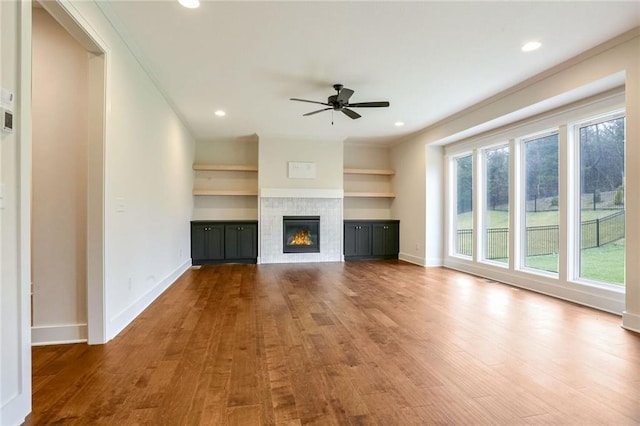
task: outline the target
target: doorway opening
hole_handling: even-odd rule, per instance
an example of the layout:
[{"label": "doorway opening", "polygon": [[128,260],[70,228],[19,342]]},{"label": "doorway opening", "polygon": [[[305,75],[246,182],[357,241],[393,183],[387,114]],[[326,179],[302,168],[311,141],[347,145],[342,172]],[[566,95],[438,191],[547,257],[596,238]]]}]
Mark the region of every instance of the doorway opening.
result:
[{"label": "doorway opening", "polygon": [[84,28],[89,27],[57,1],[33,2],[32,19],[32,88],[31,251],[32,341],[34,345],[80,342],[101,343],[106,342],[104,302],[104,163],[106,52]]}]

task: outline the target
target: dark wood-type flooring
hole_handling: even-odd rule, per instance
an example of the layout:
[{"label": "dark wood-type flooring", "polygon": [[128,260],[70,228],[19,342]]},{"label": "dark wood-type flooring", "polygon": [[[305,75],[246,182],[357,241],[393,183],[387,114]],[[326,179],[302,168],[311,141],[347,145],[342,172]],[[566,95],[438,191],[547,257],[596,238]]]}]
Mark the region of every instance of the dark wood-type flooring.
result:
[{"label": "dark wood-type flooring", "polygon": [[622,329],[619,317],[442,268],[423,268],[398,261],[312,264],[256,265],[217,265],[189,271],[113,341],[99,347],[80,344],[33,348],[33,412],[27,424],[200,425],[256,425],[341,424],[345,425],[482,424],[640,424],[640,336]]}]

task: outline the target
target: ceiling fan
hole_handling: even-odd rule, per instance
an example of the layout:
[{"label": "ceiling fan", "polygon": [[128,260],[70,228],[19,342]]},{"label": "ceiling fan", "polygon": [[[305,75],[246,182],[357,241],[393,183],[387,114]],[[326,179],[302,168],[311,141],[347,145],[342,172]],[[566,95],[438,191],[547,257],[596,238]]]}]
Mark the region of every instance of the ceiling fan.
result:
[{"label": "ceiling fan", "polygon": [[304,117],[328,110],[340,111],[352,119],[357,119],[361,117],[361,115],[349,108],[389,107],[389,102],[385,101],[371,102],[349,103],[349,100],[355,91],[347,88],[344,88],[342,84],[334,84],[333,87],[336,90],[337,94],[328,97],[327,103],[296,98],[290,98],[290,100],[318,104],[328,106],[322,109],[303,114]]}]

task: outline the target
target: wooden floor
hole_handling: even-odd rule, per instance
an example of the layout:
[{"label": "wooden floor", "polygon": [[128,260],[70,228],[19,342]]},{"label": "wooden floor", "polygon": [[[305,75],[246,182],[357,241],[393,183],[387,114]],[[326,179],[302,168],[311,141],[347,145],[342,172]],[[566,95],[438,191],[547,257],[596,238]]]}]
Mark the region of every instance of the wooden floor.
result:
[{"label": "wooden floor", "polygon": [[33,349],[33,413],[27,424],[218,425],[378,424],[383,425],[442,424],[640,424],[640,336],[620,328],[621,318],[450,270],[420,267],[394,261],[285,265],[220,265],[189,271],[118,337],[104,346],[73,345],[38,347]]}]

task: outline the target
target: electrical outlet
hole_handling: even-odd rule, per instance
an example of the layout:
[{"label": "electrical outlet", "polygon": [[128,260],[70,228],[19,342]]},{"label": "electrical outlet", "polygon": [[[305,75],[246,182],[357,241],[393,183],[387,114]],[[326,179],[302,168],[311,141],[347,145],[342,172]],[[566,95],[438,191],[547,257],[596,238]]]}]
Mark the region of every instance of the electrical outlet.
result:
[{"label": "electrical outlet", "polygon": [[418,243],[416,243],[415,248],[416,252],[419,252],[420,248],[420,244]]},{"label": "electrical outlet", "polygon": [[128,279],[128,290],[131,291],[132,289],[132,279],[130,276]]},{"label": "electrical outlet", "polygon": [[122,213],[126,211],[126,202],[124,198],[120,197],[119,197],[115,199],[116,209],[115,209],[117,213]]}]

